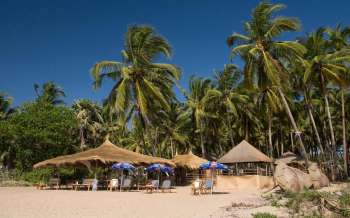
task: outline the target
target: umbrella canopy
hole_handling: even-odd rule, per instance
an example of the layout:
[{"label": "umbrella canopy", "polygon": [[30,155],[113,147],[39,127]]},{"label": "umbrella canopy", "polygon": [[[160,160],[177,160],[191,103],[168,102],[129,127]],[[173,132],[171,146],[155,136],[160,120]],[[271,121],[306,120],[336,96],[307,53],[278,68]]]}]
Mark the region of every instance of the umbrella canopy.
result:
[{"label": "umbrella canopy", "polygon": [[112,165],[112,169],[119,170],[134,170],[135,168],[134,166],[129,163],[124,163],[125,162],[121,163],[116,163]]},{"label": "umbrella canopy", "polygon": [[166,159],[144,155],[125,149],[119,147],[113,144],[107,139],[103,144],[96,148],[74,154],[61,156],[51,159],[40,162],[34,165],[34,168],[53,166],[78,165],[84,165],[88,167],[90,166],[91,162],[99,162],[103,164],[108,164],[118,162],[125,162],[137,165],[147,165],[155,163],[159,163],[166,164],[171,166],[175,166],[171,161]]},{"label": "umbrella canopy", "polygon": [[225,165],[221,163],[217,162],[207,161],[209,162],[206,162],[202,164],[201,164],[199,168],[202,169],[206,170],[208,169],[212,169],[216,170],[214,169],[225,170],[229,168]]},{"label": "umbrella canopy", "polygon": [[259,162],[264,162],[271,163],[272,161],[271,159],[252,145],[246,141],[244,139],[242,142],[237,145],[233,148],[231,150],[218,160],[219,162],[228,164],[229,163],[240,163]]},{"label": "umbrella canopy", "polygon": [[155,164],[153,164],[146,168],[146,171],[150,172],[155,171],[159,171],[165,173],[172,173],[173,171],[173,169],[171,167],[157,163]]},{"label": "umbrella canopy", "polygon": [[190,169],[199,169],[199,166],[204,163],[208,161],[208,160],[201,158],[195,155],[191,152],[188,154],[180,155],[176,155],[171,161],[178,167],[182,167]]}]

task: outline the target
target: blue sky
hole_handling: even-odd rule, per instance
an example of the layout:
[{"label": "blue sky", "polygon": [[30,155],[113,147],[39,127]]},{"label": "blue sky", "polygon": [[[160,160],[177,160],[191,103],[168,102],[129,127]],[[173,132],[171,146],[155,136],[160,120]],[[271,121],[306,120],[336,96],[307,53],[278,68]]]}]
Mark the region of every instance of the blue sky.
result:
[{"label": "blue sky", "polygon": [[[120,54],[123,44],[123,37],[129,24],[146,24],[154,26],[159,33],[167,38],[173,47],[174,55],[170,62],[179,66],[183,71],[181,83],[186,89],[190,75],[194,74],[206,77],[211,77],[214,70],[222,68],[224,64],[229,62],[229,50],[225,44],[226,37],[235,31],[241,32],[243,22],[249,19],[251,10],[260,1],[256,0],[171,0],[97,1],[70,0],[50,1],[0,0],[0,91],[4,91],[14,97],[16,105],[33,99],[35,95],[33,88],[34,83],[41,83],[52,80],[63,87],[67,95],[65,100],[69,105],[74,99],[87,98],[99,101],[105,97],[111,88],[112,82],[107,82],[98,92],[92,89],[92,80],[89,70],[95,62],[102,60],[120,60]],[[288,7],[280,14],[297,17],[302,21],[302,32],[285,36],[288,39],[314,30],[321,25],[328,26],[334,26],[338,23],[350,25],[350,17],[349,13],[350,1],[344,0],[323,1],[315,0],[285,0],[281,1],[271,1],[285,3]]]}]

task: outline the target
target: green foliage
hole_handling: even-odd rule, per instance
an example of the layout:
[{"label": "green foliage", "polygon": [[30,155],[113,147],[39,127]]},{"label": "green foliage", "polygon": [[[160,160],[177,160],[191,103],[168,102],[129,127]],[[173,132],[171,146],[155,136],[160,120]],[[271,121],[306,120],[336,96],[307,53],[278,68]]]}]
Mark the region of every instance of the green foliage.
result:
[{"label": "green foliage", "polygon": [[330,193],[323,192],[319,192],[314,190],[306,189],[304,191],[300,192],[287,192],[283,195],[287,198],[289,198],[288,202],[287,202],[286,206],[294,211],[294,213],[298,213],[300,209],[301,204],[307,201],[316,202],[320,203],[321,198],[326,196]]},{"label": "green foliage", "polygon": [[277,216],[270,213],[263,213],[259,212],[259,213],[252,214],[254,218],[277,218]]},{"label": "green foliage", "polygon": [[44,168],[42,169],[34,169],[31,171],[27,172],[23,172],[20,176],[21,179],[29,182],[34,184],[37,183],[44,182],[42,183],[47,183],[52,176],[54,171],[53,170],[52,168]]},{"label": "green foliage", "polygon": [[281,205],[277,199],[272,199],[271,202],[271,206],[279,208],[280,207],[284,205]]},{"label": "green foliage", "polygon": [[0,121],[0,151],[9,151],[11,157],[8,159],[13,159],[15,162],[16,168],[21,171],[30,169],[32,165],[40,161],[60,155],[71,153],[75,150],[73,146],[77,144],[78,134],[77,122],[72,110],[64,106],[54,106],[50,104],[42,102],[25,103],[17,112],[11,115],[8,119]]},{"label": "green foliage", "polygon": [[[331,171],[330,166],[337,166],[341,163],[335,158],[342,142],[343,128],[346,136],[350,134],[349,125],[344,121],[349,114],[350,92],[343,88],[350,83],[349,68],[350,57],[349,42],[350,31],[348,27],[321,28],[301,39],[282,40],[283,33],[300,30],[300,22],[295,18],[280,16],[276,14],[286,6],[262,1],[252,11],[250,19],[244,23],[244,34],[234,33],[227,40],[233,58],[238,55],[243,61],[242,68],[232,64],[225,64],[222,69],[215,70],[214,78],[191,77],[188,92],[178,85],[181,71],[176,65],[165,63],[157,63],[160,56],[170,58],[172,54],[171,44],[150,26],[137,25],[129,27],[125,35],[124,48],[121,52],[121,61],[100,61],[93,66],[91,73],[94,79],[94,88],[100,88],[105,78],[114,81],[114,86],[102,104],[84,100],[77,100],[71,108],[63,105],[62,99],[65,95],[62,88],[51,82],[34,86],[37,95],[36,102],[22,104],[15,113],[11,106],[12,98],[4,94],[0,94],[0,161],[8,168],[17,168],[20,172],[30,170],[33,164],[42,160],[87,149],[99,145],[106,135],[113,141],[126,148],[137,152],[171,158],[177,153],[182,154],[191,151],[197,155],[201,154],[209,159],[218,159],[236,144],[245,139],[272,157],[279,157],[283,152],[290,151],[308,156],[312,159],[335,164],[324,164],[327,173]],[[318,201],[321,195],[307,190],[301,193],[287,193],[289,207],[297,209],[303,200]],[[68,179],[78,176],[85,176],[89,173],[68,169],[60,175]],[[36,171],[23,176],[29,181],[44,179],[44,172]],[[185,96],[185,101],[179,103],[174,92],[176,85]],[[342,106],[345,106],[345,117],[340,113]],[[272,201],[272,205],[279,206],[278,201]],[[345,101],[340,97],[340,93],[344,93]],[[96,173],[100,175],[104,173],[97,169]],[[299,139],[297,144],[295,138]]]},{"label": "green foliage", "polygon": [[343,192],[339,198],[341,206],[344,207],[350,207],[350,193],[348,192]]}]

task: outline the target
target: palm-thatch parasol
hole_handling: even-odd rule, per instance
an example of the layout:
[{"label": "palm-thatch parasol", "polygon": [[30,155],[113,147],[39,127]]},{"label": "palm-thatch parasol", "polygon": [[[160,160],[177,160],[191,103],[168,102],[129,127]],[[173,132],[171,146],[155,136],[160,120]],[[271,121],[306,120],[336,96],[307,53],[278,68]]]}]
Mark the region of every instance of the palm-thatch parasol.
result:
[{"label": "palm-thatch parasol", "polygon": [[181,167],[191,169],[199,169],[200,165],[208,161],[208,160],[202,158],[195,155],[190,151],[188,154],[181,155],[177,155],[171,160],[177,167]]},{"label": "palm-thatch parasol", "polygon": [[90,167],[91,162],[106,164],[111,164],[117,162],[125,162],[136,165],[147,165],[155,163],[159,163],[166,164],[172,166],[176,166],[171,161],[166,159],[144,155],[128,150],[119,147],[113,144],[107,139],[103,144],[96,148],[74,154],[61,156],[51,159],[40,162],[34,165],[33,167],[36,168],[52,166],[59,167],[57,166],[76,165],[84,165]]},{"label": "palm-thatch parasol", "polygon": [[246,141],[244,139],[243,141],[233,148],[231,150],[218,160],[218,162],[229,164],[230,163],[247,163],[260,162],[271,163],[272,161],[270,158]]}]

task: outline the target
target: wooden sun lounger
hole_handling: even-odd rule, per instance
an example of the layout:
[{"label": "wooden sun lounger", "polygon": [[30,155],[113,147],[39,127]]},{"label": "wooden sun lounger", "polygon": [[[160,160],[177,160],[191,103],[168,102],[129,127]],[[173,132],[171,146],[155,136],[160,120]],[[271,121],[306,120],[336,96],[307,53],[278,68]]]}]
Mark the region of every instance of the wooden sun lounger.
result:
[{"label": "wooden sun lounger", "polygon": [[159,181],[157,180],[153,180],[148,184],[147,184],[143,187],[146,191],[148,193],[152,193],[157,190],[157,189],[159,186]]}]

